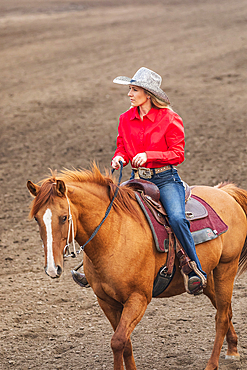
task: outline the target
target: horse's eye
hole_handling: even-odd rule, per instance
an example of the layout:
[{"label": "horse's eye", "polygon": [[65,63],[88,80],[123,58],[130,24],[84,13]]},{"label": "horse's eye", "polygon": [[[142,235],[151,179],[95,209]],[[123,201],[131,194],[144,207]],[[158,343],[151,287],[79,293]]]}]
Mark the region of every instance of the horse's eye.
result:
[{"label": "horse's eye", "polygon": [[36,219],[38,218],[34,216],[34,220],[37,222],[38,226],[40,226],[39,223],[38,219]]},{"label": "horse's eye", "polygon": [[63,216],[62,219],[63,223],[64,222],[67,220],[67,216]]}]

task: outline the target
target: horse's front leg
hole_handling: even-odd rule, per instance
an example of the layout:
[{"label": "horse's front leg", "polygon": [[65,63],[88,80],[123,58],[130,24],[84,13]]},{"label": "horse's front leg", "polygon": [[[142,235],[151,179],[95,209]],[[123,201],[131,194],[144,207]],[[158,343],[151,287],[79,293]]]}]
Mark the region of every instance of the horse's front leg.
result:
[{"label": "horse's front leg", "polygon": [[132,344],[130,339],[130,337],[126,343],[123,354],[124,361],[125,363],[126,369],[136,369],[136,367],[133,353]]},{"label": "horse's front leg", "polygon": [[124,359],[126,370],[136,370],[136,367],[133,355],[132,347],[130,339],[130,335],[136,326],[140,321],[144,314],[148,304],[147,297],[139,293],[135,292],[128,299],[125,303],[124,306],[119,323],[113,336],[111,342],[111,346],[113,351],[114,359],[114,370],[123,370],[123,359]]},{"label": "horse's front leg", "polygon": [[136,325],[141,319],[146,309],[147,305],[147,301],[141,297],[134,297],[134,295],[125,303],[124,307],[116,302],[112,304],[107,303],[106,301],[99,298],[97,298],[100,306],[113,327],[115,333],[112,338],[111,344],[114,356],[114,370],[124,370],[123,359],[124,359],[126,370],[134,370],[136,369],[130,337],[131,332],[132,332]]},{"label": "horse's front leg", "polygon": [[[118,303],[114,304],[114,302],[111,304],[104,300],[98,297],[97,297],[99,305],[105,314],[112,326],[115,333],[116,328],[117,328],[120,321],[123,309],[123,307],[120,303],[118,306]],[[119,370],[124,370],[123,362],[121,359],[121,365],[119,368]]]}]

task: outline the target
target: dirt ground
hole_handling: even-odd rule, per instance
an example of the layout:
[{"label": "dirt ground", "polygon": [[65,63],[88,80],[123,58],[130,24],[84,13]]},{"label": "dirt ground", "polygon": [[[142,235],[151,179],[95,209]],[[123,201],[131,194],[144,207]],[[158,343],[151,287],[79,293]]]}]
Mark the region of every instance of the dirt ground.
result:
[{"label": "dirt ground", "polygon": [[[26,180],[38,181],[49,173],[48,169],[89,168],[91,161],[96,160],[102,169],[108,168],[114,151],[119,115],[129,107],[127,88],[112,84],[113,78],[119,75],[132,76],[140,66],[149,67],[163,76],[163,87],[173,104],[173,108],[183,117],[186,131],[186,161],[179,168],[180,176],[190,184],[214,185],[221,181],[230,180],[247,190],[246,168],[247,164],[247,84],[247,9],[245,0],[186,0],[149,1],[145,0],[97,0],[48,0],[0,0],[1,58],[0,69],[1,109],[0,134],[0,282],[1,317],[0,328],[0,369],[112,369],[113,363],[110,345],[112,329],[98,305],[92,290],[79,288],[72,280],[70,271],[79,261],[66,261],[65,272],[60,280],[54,281],[45,275],[43,268],[43,253],[36,223],[27,219],[31,199],[26,188]],[[192,297],[184,294],[176,298],[152,300],[143,319],[132,335],[135,358],[138,369],[203,370],[211,353],[214,337],[214,310],[206,296]],[[247,273],[235,282],[233,297],[233,322],[239,338],[240,361],[236,363],[224,359],[226,348],[225,342],[220,359],[220,370],[247,369]],[[126,168],[123,179],[128,179],[130,171]]]}]

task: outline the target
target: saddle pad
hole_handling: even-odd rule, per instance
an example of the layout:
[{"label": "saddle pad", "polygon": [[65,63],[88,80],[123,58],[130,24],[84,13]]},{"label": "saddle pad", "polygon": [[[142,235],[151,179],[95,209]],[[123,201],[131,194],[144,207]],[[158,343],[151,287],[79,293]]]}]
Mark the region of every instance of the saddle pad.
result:
[{"label": "saddle pad", "polygon": [[[210,205],[202,199],[194,195],[190,197],[197,200],[206,208],[207,212],[207,216],[201,219],[197,219],[190,222],[190,228],[194,241],[196,245],[216,238],[220,235],[228,230],[228,227]],[[159,252],[168,252],[168,244],[169,246],[168,234],[164,226],[158,223],[147,206],[142,199],[138,192],[137,192],[135,193],[137,201],[144,213],[151,229],[156,247]]]}]

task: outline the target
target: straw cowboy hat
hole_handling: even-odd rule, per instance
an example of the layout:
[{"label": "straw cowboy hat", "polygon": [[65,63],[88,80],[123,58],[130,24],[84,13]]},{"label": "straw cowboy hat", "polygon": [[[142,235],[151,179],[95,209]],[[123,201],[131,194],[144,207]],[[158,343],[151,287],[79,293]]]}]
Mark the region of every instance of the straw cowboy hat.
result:
[{"label": "straw cowboy hat", "polygon": [[153,94],[160,99],[168,104],[170,104],[169,98],[168,97],[164,91],[160,88],[162,80],[161,76],[149,69],[144,67],[141,67],[135,74],[132,78],[130,78],[123,76],[116,77],[113,81],[114,83],[126,85],[132,85],[144,88],[144,89]]}]

